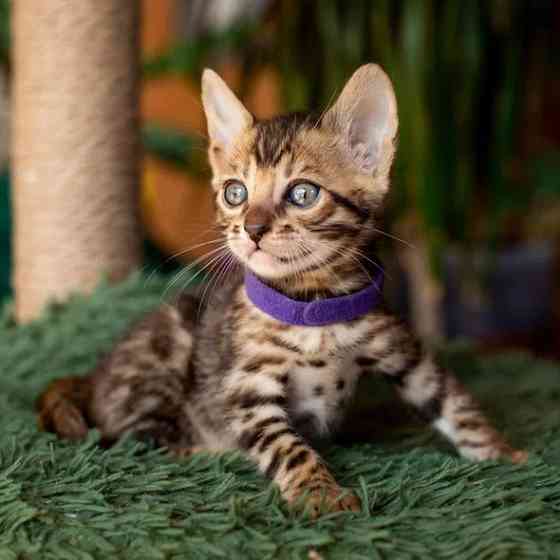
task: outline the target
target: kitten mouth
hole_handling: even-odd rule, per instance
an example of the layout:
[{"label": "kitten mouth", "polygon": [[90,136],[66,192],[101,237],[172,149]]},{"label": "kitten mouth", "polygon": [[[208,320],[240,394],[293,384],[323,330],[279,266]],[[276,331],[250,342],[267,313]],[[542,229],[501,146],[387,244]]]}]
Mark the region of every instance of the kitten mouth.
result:
[{"label": "kitten mouth", "polygon": [[265,256],[274,261],[278,263],[287,264],[293,261],[293,258],[276,255],[268,250],[258,246],[248,254],[248,258],[255,257],[263,257]]},{"label": "kitten mouth", "polygon": [[248,259],[256,255],[268,255],[272,258],[276,258],[273,254],[264,248],[258,243],[255,243],[253,247],[248,251],[247,256]]},{"label": "kitten mouth", "polygon": [[257,246],[248,253],[247,258],[250,259],[254,257],[259,257],[265,255],[271,258],[276,258],[276,257],[267,251],[262,248],[258,246]]},{"label": "kitten mouth", "polygon": [[298,256],[277,255],[259,246],[255,246],[247,255],[247,260],[251,260],[252,257],[258,258],[262,258],[266,256],[268,259],[273,261],[278,264],[287,265],[293,264],[295,262],[312,255],[312,251],[304,251]]},{"label": "kitten mouth", "polygon": [[286,268],[289,264],[284,257],[284,255],[275,255],[268,247],[264,247],[259,243],[251,242],[253,243],[245,243],[232,247],[234,254],[237,254],[240,260],[254,273],[265,278],[278,278],[282,277],[287,273]]}]

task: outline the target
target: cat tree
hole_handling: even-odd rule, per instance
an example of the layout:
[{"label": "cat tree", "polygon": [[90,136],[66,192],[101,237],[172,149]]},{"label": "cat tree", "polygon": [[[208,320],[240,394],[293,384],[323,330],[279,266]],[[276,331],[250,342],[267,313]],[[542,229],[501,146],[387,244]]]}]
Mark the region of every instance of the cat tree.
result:
[{"label": "cat tree", "polygon": [[19,321],[35,318],[49,300],[62,300],[74,291],[89,291],[104,277],[120,279],[140,264],[141,254],[137,200],[139,147],[138,106],[139,52],[138,45],[140,3],[135,0],[47,0],[18,0],[13,3],[12,173],[14,230],[14,269],[15,313]]}]

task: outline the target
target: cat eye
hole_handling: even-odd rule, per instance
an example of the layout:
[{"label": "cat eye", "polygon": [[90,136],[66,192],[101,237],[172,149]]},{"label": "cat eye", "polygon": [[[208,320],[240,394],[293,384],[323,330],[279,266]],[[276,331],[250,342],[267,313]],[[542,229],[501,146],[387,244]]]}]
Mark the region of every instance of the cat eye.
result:
[{"label": "cat eye", "polygon": [[287,192],[286,197],[289,202],[294,205],[303,208],[309,207],[317,200],[320,191],[319,187],[311,183],[304,182],[300,182],[291,187]]},{"label": "cat eye", "polygon": [[247,199],[248,195],[247,189],[241,182],[237,181],[232,181],[226,185],[224,192],[224,198],[227,203],[231,206],[237,206],[243,203]]}]

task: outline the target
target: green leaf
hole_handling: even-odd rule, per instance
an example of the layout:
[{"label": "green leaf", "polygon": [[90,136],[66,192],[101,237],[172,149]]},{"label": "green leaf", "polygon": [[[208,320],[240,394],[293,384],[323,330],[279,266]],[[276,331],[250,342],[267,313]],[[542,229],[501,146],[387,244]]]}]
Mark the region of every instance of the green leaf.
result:
[{"label": "green leaf", "polygon": [[154,123],[148,123],[144,126],[142,134],[143,143],[147,152],[158,158],[197,175],[201,175],[205,173],[207,169],[205,143],[201,139],[177,130],[160,126]]}]

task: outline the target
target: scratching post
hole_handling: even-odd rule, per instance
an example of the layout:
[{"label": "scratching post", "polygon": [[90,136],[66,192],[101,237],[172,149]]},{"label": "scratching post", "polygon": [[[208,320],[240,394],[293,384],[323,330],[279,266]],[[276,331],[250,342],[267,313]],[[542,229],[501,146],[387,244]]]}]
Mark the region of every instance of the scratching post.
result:
[{"label": "scratching post", "polygon": [[62,300],[75,291],[89,291],[104,277],[121,279],[140,264],[141,254],[138,214],[139,148],[138,103],[139,53],[138,44],[140,3],[135,0],[18,0],[13,3],[13,80],[12,143],[14,237],[14,282],[16,318],[22,321],[34,318],[49,300]]}]

